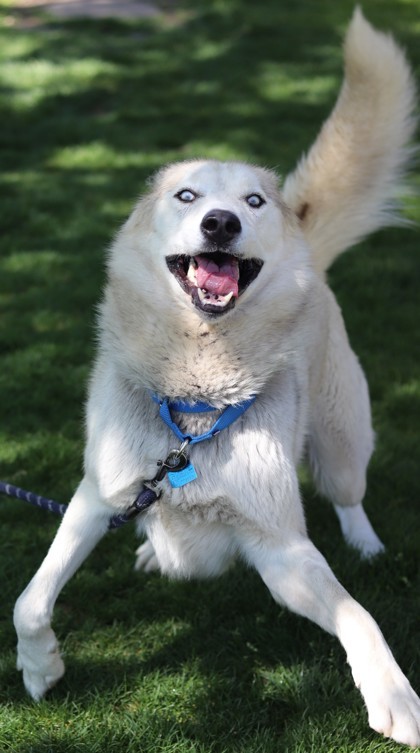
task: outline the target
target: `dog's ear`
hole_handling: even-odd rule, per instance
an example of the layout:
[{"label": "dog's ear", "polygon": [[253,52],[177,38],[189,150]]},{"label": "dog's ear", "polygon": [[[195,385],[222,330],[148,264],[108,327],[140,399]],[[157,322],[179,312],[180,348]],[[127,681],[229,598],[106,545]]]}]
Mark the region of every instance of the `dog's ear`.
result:
[{"label": "dog's ear", "polygon": [[134,207],[130,215],[122,227],[120,232],[131,231],[147,233],[151,226],[156,198],[154,190],[149,190],[142,195],[141,195]]},{"label": "dog's ear", "polygon": [[414,132],[415,89],[410,69],[402,52],[391,37],[375,30],[365,19],[357,8],[345,38],[345,77],[336,105],[307,156],[302,158],[296,169],[285,181],[283,195],[287,204],[300,219],[301,227],[313,250],[315,267],[321,272],[327,269],[337,255],[369,233],[384,225],[398,222],[398,215],[395,211],[395,197],[401,190],[401,178],[413,150],[406,147]]},{"label": "dog's ear", "polygon": [[286,204],[281,187],[281,179],[279,176],[274,170],[259,166],[252,165],[253,170],[258,176],[261,182],[261,185],[265,193],[270,199],[281,211],[284,219],[289,226],[294,230],[297,224],[295,213],[291,211],[290,207]]},{"label": "dog's ear", "polygon": [[186,166],[197,165],[202,164],[202,160],[191,160],[172,163],[166,165],[162,167],[148,177],[145,184],[145,190],[136,203],[128,219],[122,228],[121,232],[134,230],[138,231],[141,229],[146,233],[151,226],[156,204],[165,192],[169,190],[177,179],[185,170]]},{"label": "dog's ear", "polygon": [[140,196],[127,220],[123,226],[122,231],[138,230],[141,229],[146,233],[151,226],[156,202],[166,188],[166,177],[171,170],[172,165],[168,165],[159,169],[148,177],[145,182],[145,190]]},{"label": "dog's ear", "polygon": [[265,193],[273,202],[281,206],[284,204],[282,194],[280,188],[280,179],[274,170],[252,164],[252,170],[256,173],[260,180]]}]

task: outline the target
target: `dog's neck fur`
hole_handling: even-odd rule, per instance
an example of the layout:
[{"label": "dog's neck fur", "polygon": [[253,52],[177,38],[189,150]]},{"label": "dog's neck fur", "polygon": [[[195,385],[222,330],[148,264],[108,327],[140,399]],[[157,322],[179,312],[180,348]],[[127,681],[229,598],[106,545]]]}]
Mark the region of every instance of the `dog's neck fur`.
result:
[{"label": "dog's neck fur", "polygon": [[[126,289],[124,295],[118,295],[118,288],[110,284],[106,292],[107,305],[103,309],[100,321],[102,332],[101,345],[104,353],[112,358],[119,372],[135,386],[146,388],[171,399],[182,398],[188,401],[204,400],[217,407],[242,401],[254,394],[260,393],[273,374],[295,363],[303,344],[293,341],[296,319],[308,318],[311,296],[305,296],[285,319],[272,310],[270,315],[277,327],[267,326],[267,311],[262,319],[257,314],[246,318],[248,325],[244,328],[240,308],[215,323],[203,321],[194,311],[178,311],[176,315],[156,316],[156,312],[144,307],[134,306]],[[275,338],[267,338],[262,331],[262,320],[265,332],[275,332]],[[123,332],[117,324],[122,321],[129,324]]]}]

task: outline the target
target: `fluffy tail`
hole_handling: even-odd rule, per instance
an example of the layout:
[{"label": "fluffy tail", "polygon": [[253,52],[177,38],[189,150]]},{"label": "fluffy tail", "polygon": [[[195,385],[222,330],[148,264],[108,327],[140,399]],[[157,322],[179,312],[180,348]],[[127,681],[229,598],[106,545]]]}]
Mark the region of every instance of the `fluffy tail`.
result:
[{"label": "fluffy tail", "polygon": [[328,268],[336,257],[367,234],[385,225],[398,223],[395,200],[401,188],[401,179],[413,150],[406,146],[413,135],[416,123],[413,113],[415,105],[415,88],[410,69],[403,53],[391,37],[375,30],[365,19],[360,10],[356,9],[345,39],[345,77],[335,108],[323,126],[314,144],[307,155],[303,157],[294,172],[285,181],[283,192],[286,202],[301,219],[302,228],[313,250],[315,266],[321,273]]}]

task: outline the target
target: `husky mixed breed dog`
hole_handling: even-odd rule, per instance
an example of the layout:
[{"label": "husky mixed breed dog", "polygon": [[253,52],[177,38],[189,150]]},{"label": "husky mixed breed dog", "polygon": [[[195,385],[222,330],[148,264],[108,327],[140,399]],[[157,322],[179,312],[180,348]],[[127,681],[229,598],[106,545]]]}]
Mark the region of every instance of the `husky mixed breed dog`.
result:
[{"label": "husky mixed breed dog", "polygon": [[336,106],[310,151],[279,191],[277,175],[265,169],[244,164],[209,161],[184,162],[161,169],[119,233],[109,255],[108,280],[100,316],[100,346],[91,382],[87,413],[86,471],[43,564],[16,604],[14,619],[18,637],[18,661],[28,693],[37,700],[63,675],[64,667],[50,622],[58,593],[106,531],[109,517],[128,508],[145,480],[154,479],[158,460],[166,458],[177,441],[160,416],[155,399],[209,404],[215,411],[191,413],[173,411],[172,418],[189,435],[206,432],[226,407],[257,397],[245,413],[213,439],[189,448],[198,478],[176,489],[164,478],[159,499],[138,518],[138,530],[148,536],[137,552],[136,569],[159,570],[172,577],[216,576],[238,556],[257,569],[275,599],[338,637],[345,649],[354,679],[365,701],[371,727],[398,742],[420,745],[420,700],[401,671],[374,620],[340,585],[323,557],[307,537],[295,468],[305,452],[319,491],[333,502],[346,541],[368,558],[384,549],[362,509],[367,467],[374,444],[367,385],[361,368],[349,345],[339,307],[325,281],[325,271],[339,253],[392,219],[392,200],[410,153],[407,145],[413,133],[414,84],[403,54],[390,37],[375,31],[357,10],[345,38],[345,79]]}]

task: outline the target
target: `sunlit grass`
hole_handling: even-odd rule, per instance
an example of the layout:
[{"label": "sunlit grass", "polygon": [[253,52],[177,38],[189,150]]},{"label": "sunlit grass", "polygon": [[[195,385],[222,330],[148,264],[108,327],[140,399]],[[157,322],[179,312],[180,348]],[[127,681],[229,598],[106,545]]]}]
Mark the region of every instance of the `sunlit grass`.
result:
[{"label": "sunlit grass", "polygon": [[159,158],[159,153],[147,154],[140,151],[132,152],[122,149],[118,150],[105,143],[97,141],[94,141],[89,143],[61,149],[51,156],[48,163],[51,167],[63,169],[81,169],[85,171],[102,170],[134,168],[150,168],[154,166]]},{"label": "sunlit grass", "polygon": [[94,85],[99,85],[110,76],[115,75],[116,67],[103,61],[90,59],[57,63],[46,60],[35,60],[28,66],[27,62],[12,62],[2,65],[2,73],[3,85],[13,90],[13,94],[9,95],[11,103],[16,109],[36,107],[45,98],[59,95],[66,96],[76,93],[80,94],[83,90],[88,91]]}]

